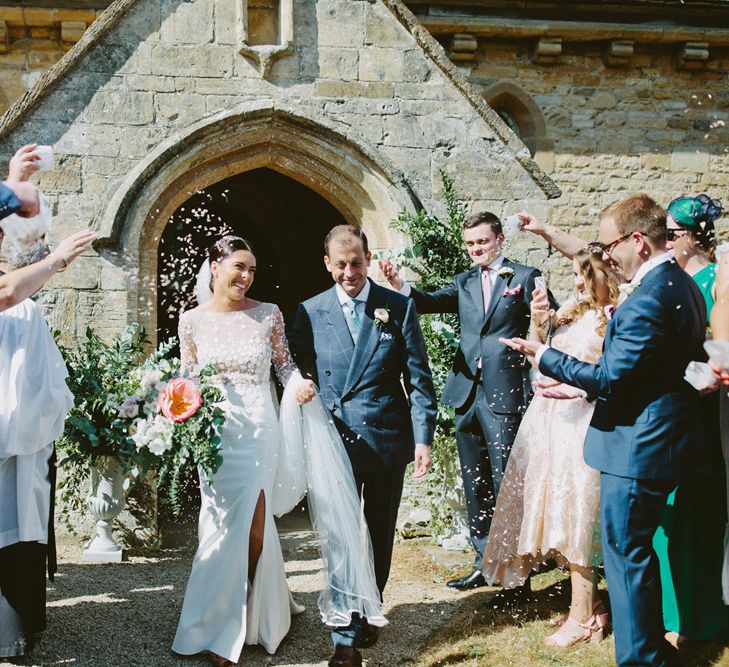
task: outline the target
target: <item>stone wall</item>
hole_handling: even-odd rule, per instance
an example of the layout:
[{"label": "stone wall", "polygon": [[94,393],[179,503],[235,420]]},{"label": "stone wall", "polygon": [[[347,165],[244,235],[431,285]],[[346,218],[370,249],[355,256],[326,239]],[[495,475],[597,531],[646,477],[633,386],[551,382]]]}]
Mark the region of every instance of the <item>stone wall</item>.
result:
[{"label": "stone wall", "polygon": [[0,113],[4,112],[19,98],[79,40],[89,25],[95,20],[102,10],[90,8],[59,8],[0,6]]},{"label": "stone wall", "polygon": [[[179,2],[117,0],[103,19],[95,22],[68,61],[63,61],[0,125],[0,155],[9,157],[14,147],[32,141],[55,145],[59,170],[41,175],[40,184],[57,213],[56,235],[90,224],[100,230],[99,252],[82,258],[50,283],[51,323],[72,338],[91,325],[106,334],[119,330],[128,320],[143,320],[153,308],[157,242],[169,215],[169,203],[223,177],[256,166],[271,165],[325,196],[353,220],[360,221],[382,247],[395,242],[387,223],[402,207],[434,206],[439,202],[440,168],[456,173],[467,197],[477,205],[484,199],[499,207],[520,200],[540,201],[551,184],[525,156],[523,147],[479,98],[471,99],[465,83],[440,53],[428,55],[423,46],[430,38],[397,12],[393,0],[295,0],[292,46],[266,69],[252,58],[240,56],[240,16],[231,0],[198,0]],[[254,118],[267,124],[253,137]]]},{"label": "stone wall", "polygon": [[[550,66],[533,62],[533,43],[522,41],[479,40],[477,60],[467,78],[485,95],[498,82],[508,81],[518,85],[535,101],[544,117],[547,136],[554,144],[551,167],[542,163],[563,192],[562,197],[538,207],[557,226],[572,228],[589,239],[596,238],[596,212],[614,199],[640,191],[648,192],[664,205],[679,194],[706,192],[729,203],[729,49],[712,47],[709,61],[702,70],[679,70],[674,46],[638,45],[628,67],[606,67],[602,42],[565,43],[558,63]],[[563,271],[559,286],[569,290],[567,271]]]}]

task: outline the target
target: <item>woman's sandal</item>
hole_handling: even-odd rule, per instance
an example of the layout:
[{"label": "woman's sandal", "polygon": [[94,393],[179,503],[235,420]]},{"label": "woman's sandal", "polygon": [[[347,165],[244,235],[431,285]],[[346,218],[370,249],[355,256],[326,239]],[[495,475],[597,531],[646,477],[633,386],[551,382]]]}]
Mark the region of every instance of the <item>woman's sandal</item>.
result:
[{"label": "woman's sandal", "polygon": [[593,615],[584,623],[578,621],[569,616],[561,623],[561,627],[568,626],[574,629],[574,634],[570,637],[563,639],[557,636],[563,631],[561,629],[556,632],[545,639],[545,643],[550,646],[563,648],[574,645],[578,643],[588,641],[593,643],[601,641],[605,638],[610,628],[609,614],[600,600],[593,606]]}]

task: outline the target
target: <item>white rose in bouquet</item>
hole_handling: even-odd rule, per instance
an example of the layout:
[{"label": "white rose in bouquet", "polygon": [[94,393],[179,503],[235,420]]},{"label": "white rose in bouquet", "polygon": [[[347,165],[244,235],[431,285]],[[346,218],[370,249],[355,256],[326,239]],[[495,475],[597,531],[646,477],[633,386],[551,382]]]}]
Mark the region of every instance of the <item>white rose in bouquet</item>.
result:
[{"label": "white rose in bouquet", "polygon": [[166,451],[172,448],[172,438],[174,430],[174,423],[160,414],[150,419],[140,419],[135,422],[136,429],[132,437],[138,450],[144,447],[157,456],[161,456]]}]

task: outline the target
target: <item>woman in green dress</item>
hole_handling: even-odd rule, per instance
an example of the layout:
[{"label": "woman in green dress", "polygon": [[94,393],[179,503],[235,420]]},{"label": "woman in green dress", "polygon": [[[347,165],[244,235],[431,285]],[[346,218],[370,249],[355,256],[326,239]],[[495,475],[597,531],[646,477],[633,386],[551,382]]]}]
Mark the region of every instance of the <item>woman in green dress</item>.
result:
[{"label": "woman in green dress", "polygon": [[[682,482],[669,497],[662,522],[654,538],[654,546],[660,561],[664,622],[671,641],[677,646],[687,639],[708,640],[729,635],[729,608],[723,603],[721,578],[724,555],[724,532],[727,519],[727,497],[726,477],[719,426],[719,393],[715,392],[702,397],[701,406],[704,418],[706,440],[711,443],[712,469],[710,477]],[[715,302],[715,281],[716,277],[714,221],[724,212],[721,204],[705,195],[675,198],[668,206],[668,247],[673,253],[677,262],[693,277],[706,301],[707,321]]]}]

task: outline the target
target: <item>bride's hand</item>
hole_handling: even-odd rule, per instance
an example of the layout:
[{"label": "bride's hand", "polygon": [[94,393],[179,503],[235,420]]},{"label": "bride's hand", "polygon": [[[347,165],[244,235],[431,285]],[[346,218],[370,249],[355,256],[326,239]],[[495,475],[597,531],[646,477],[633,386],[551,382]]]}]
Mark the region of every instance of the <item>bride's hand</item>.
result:
[{"label": "bride's hand", "polygon": [[311,401],[315,395],[315,383],[311,380],[303,380],[296,392],[296,399],[299,404],[303,405]]}]

